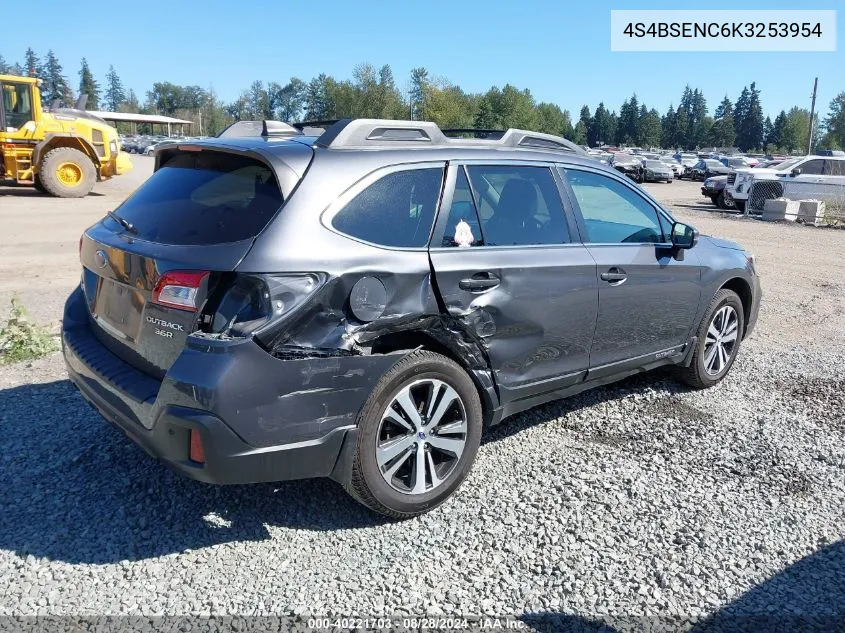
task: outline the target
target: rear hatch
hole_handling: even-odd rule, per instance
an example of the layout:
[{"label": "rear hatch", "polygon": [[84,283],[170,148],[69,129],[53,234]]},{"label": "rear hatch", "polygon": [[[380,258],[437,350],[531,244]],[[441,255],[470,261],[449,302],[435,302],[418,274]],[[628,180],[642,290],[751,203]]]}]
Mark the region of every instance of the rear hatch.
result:
[{"label": "rear hatch", "polygon": [[274,169],[257,157],[210,148],[188,150],[165,152],[155,173],[110,216],[86,231],[79,249],[83,268],[82,282],[92,325],[97,338],[116,355],[146,373],[161,378],[183,350],[187,336],[197,328],[204,303],[228,280],[255,240],[283,205],[283,195]]}]

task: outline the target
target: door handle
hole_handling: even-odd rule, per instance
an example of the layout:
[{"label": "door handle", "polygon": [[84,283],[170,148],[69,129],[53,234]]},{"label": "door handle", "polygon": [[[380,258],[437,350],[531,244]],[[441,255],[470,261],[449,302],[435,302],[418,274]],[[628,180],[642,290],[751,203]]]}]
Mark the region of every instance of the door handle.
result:
[{"label": "door handle", "polygon": [[471,277],[460,280],[458,285],[460,289],[472,292],[483,292],[497,287],[501,281],[499,277],[489,272],[477,273]]},{"label": "door handle", "polygon": [[617,285],[623,283],[627,278],[627,273],[623,269],[616,267],[612,267],[607,272],[601,273],[600,278],[604,281]]}]

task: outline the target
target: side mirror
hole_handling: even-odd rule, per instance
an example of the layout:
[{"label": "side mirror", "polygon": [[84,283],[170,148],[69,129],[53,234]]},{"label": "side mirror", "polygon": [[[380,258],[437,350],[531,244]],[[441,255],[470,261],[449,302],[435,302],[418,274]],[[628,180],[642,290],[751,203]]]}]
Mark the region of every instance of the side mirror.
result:
[{"label": "side mirror", "polygon": [[797,167],[792,169],[791,174],[794,177],[799,176],[802,172],[801,168],[799,167]]},{"label": "side mirror", "polygon": [[697,244],[699,233],[695,228],[680,222],[675,222],[672,227],[671,236],[671,242],[674,247],[680,249],[688,249],[692,248]]}]

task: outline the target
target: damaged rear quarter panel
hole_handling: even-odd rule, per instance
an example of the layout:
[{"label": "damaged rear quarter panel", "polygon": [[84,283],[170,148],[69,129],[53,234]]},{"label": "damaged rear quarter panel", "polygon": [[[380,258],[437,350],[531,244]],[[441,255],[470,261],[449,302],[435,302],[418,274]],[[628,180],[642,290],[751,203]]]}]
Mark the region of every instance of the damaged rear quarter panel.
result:
[{"label": "damaged rear quarter panel", "polygon": [[159,400],[167,403],[205,410],[217,416],[245,441],[255,447],[265,447],[319,438],[339,427],[355,425],[357,415],[380,376],[405,354],[399,353],[380,355],[350,355],[280,360],[273,357],[251,340],[243,339],[219,340],[189,337],[187,348],[170,369],[160,391]]}]

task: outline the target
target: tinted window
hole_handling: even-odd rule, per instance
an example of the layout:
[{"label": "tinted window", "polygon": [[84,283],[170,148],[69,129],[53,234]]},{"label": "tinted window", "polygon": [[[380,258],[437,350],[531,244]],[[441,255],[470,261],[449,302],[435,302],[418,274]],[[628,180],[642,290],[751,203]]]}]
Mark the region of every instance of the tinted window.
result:
[{"label": "tinted window", "polygon": [[[168,244],[192,245],[231,242],[252,238],[264,228],[282,204],[283,200],[273,172],[267,165],[249,158],[218,152],[205,151],[178,154],[170,158],[131,196],[117,209],[117,213],[135,226],[139,239]],[[115,230],[122,230],[116,222],[107,218]]]},{"label": "tinted window", "polygon": [[824,170],[825,175],[838,176],[845,176],[845,160],[826,160]]},{"label": "tinted window", "polygon": [[823,172],[823,166],[825,161],[819,159],[814,160],[810,160],[800,165],[801,174],[812,175],[821,175]]},{"label": "tinted window", "polygon": [[443,247],[459,247],[480,246],[484,244],[480,223],[470,187],[464,169],[460,167],[457,178],[453,198],[445,231],[442,242]]},{"label": "tinted window", "polygon": [[663,242],[663,233],[657,212],[651,204],[631,189],[616,180],[600,174],[575,170],[567,170],[566,174],[574,193],[586,225],[588,234],[586,241],[594,243],[624,243]]},{"label": "tinted window", "polygon": [[7,131],[16,131],[28,122],[33,120],[33,115],[30,86],[27,84],[3,84],[2,89],[3,108],[5,112]]},{"label": "tinted window", "polygon": [[556,244],[569,243],[569,236],[565,217],[556,183],[549,168],[541,167],[503,166],[469,166],[467,170],[475,199],[479,202],[479,213],[485,246]]},{"label": "tinted window", "polygon": [[399,171],[387,174],[356,195],[331,221],[335,229],[353,237],[376,244],[392,247],[422,247],[427,245],[435,210],[439,196],[443,170],[438,167]]}]

